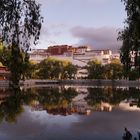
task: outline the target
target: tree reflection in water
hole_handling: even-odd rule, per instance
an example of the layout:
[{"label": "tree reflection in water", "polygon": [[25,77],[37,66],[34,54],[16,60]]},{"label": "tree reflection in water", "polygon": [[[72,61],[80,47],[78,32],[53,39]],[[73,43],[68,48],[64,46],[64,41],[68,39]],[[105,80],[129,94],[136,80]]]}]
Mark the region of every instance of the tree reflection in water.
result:
[{"label": "tree reflection in water", "polygon": [[[112,107],[112,106],[116,106],[120,104],[120,102],[124,101],[129,102],[130,106],[136,105],[136,106],[140,107],[140,89],[138,88],[124,88],[106,87],[102,88],[100,87],[88,88],[88,90],[84,93],[79,91],[75,88],[69,87],[68,88],[62,87],[47,87],[45,88],[40,88],[26,89],[20,90],[20,88],[19,88],[15,90],[0,90],[0,121],[15,122],[20,114],[25,111],[24,110],[24,105],[30,106],[33,111],[38,110],[46,110],[48,114],[59,115],[69,115],[73,113],[79,113],[81,114],[86,112],[84,111],[93,110],[91,111],[100,110],[111,111]],[[75,97],[80,96],[80,99]],[[84,95],[85,96],[81,96],[79,95]]]},{"label": "tree reflection in water", "polygon": [[76,90],[72,88],[65,89],[64,87],[59,87],[55,88],[49,87],[51,88],[30,89],[24,90],[20,90],[20,88],[12,90],[1,90],[0,95],[0,101],[1,99],[0,106],[0,120],[1,122],[5,120],[5,121],[10,122],[16,122],[18,116],[24,111],[24,107],[22,106],[26,105],[30,106],[36,110],[38,110],[40,106],[43,110],[47,110],[48,113],[56,114],[67,115],[68,111],[68,109],[67,111],[68,106],[72,100],[77,94]]},{"label": "tree reflection in water", "polygon": [[108,87],[100,88],[96,87],[98,88],[88,88],[88,93],[89,93],[87,97],[85,98],[88,104],[89,105],[96,108],[101,107],[102,103],[107,104],[107,103],[111,105],[111,106],[115,106],[119,105],[122,101],[124,101],[128,102],[130,106],[137,105],[135,106],[140,107],[140,89],[138,88],[132,88],[134,87],[126,88],[122,88]]},{"label": "tree reflection in water", "polygon": [[0,121],[2,122],[4,120],[8,122],[15,122],[17,117],[24,111],[22,105],[22,100],[21,93],[20,89],[15,89],[15,91],[11,90],[13,91],[9,90],[1,91],[1,96],[2,94],[1,98],[0,111]]}]

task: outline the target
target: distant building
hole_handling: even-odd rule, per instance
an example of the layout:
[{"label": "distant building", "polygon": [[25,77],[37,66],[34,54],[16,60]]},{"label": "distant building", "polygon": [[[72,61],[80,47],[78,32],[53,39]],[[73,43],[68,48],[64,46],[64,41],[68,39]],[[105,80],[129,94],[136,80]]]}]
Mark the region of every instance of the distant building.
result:
[{"label": "distant building", "polygon": [[120,56],[120,54],[118,53],[114,53],[113,55],[112,53],[111,60],[112,61],[116,61],[116,60],[121,63]]},{"label": "distant building", "polygon": [[8,80],[10,76],[10,71],[4,66],[0,66],[0,80]]},{"label": "distant building", "polygon": [[60,60],[65,60],[70,62],[74,65],[78,66],[79,67],[83,67],[87,65],[87,63],[80,60],[77,60],[73,58],[73,56],[59,55],[54,55],[50,57]]},{"label": "distant building", "polygon": [[52,46],[48,47],[47,52],[51,55],[64,55],[66,53],[71,53],[72,51],[72,46],[66,45],[54,45],[56,46]]},{"label": "distant building", "polygon": [[77,60],[87,63],[92,60],[96,60],[100,61],[102,65],[109,64],[111,61],[112,51],[108,49],[106,50],[92,50],[86,51],[82,53],[77,53],[73,54],[73,59],[76,60]]},{"label": "distant building", "polygon": [[77,66],[78,67],[77,78],[83,77],[82,78],[88,77],[87,76],[87,71],[84,67],[86,66],[89,61],[96,60],[100,61],[102,65],[110,64],[113,59],[118,59],[120,62],[119,54],[113,54],[111,50],[107,49],[101,50],[91,50],[89,46],[83,46],[75,47],[68,45],[56,45],[54,46],[49,46],[48,49],[41,49],[33,50],[29,53],[30,57],[30,60],[38,62],[38,63],[45,59],[49,58],[47,57],[52,57],[57,59],[59,60],[63,60],[70,61],[72,64]]},{"label": "distant building", "polygon": [[128,54],[130,55],[131,67],[132,69],[137,68],[139,68],[140,64],[140,51],[136,52],[134,51],[132,51]]},{"label": "distant building", "polygon": [[88,46],[78,46],[80,47],[76,47],[76,51],[73,53],[85,53],[86,51],[90,51],[90,47]]},{"label": "distant building", "polygon": [[29,52],[29,56],[31,61],[36,61],[38,63],[47,58],[50,54],[48,53],[46,49],[36,49],[34,50],[33,50]]},{"label": "distant building", "polygon": [[106,102],[101,102],[101,107],[100,105],[101,111],[111,112],[112,110],[112,105]]},{"label": "distant building", "polygon": [[87,69],[83,68],[79,68],[77,71],[76,78],[78,79],[82,79],[83,77],[83,79],[88,77],[88,73]]}]

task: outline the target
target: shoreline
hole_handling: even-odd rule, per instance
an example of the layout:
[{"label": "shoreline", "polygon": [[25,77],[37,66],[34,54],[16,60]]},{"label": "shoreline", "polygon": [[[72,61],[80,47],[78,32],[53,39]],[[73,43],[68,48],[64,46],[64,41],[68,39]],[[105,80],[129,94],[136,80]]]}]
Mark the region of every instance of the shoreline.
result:
[{"label": "shoreline", "polygon": [[94,79],[95,80],[91,79],[76,79],[72,80],[27,80],[21,83],[24,85],[43,85],[50,84],[54,85],[52,84],[65,85],[88,85],[93,86],[91,85],[96,86],[140,86],[140,80],[135,81],[123,80],[110,80],[96,79],[98,80]]},{"label": "shoreline", "polygon": [[[83,86],[113,86],[130,87],[139,87],[140,85],[140,80],[133,81],[125,80],[110,80],[96,79],[98,80],[94,79],[95,80],[91,79],[81,79],[65,80],[50,80],[34,79],[29,79],[31,80],[20,81],[21,88],[22,87],[32,87],[37,86],[42,87],[40,86],[45,86],[49,85],[49,86],[53,85],[57,86],[66,85]],[[5,80],[1,80],[0,83],[0,88],[8,88],[9,86],[9,81]]]}]

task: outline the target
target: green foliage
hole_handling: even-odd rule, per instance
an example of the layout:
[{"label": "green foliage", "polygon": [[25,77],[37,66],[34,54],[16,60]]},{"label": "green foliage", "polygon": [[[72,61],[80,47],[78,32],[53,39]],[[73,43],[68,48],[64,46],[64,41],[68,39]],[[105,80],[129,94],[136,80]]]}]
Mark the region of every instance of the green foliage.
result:
[{"label": "green foliage", "polygon": [[4,43],[0,42],[0,54],[3,50],[3,44]]},{"label": "green foliage", "polygon": [[37,73],[37,69],[38,65],[36,63],[29,61],[29,63],[27,63],[26,67],[27,69],[25,74],[25,78],[28,79],[36,79],[37,78],[37,74],[35,73]]},{"label": "green foliage", "polygon": [[[121,49],[121,60],[124,65],[125,72],[126,72],[125,76],[126,75],[130,76],[129,75],[130,72],[132,67],[138,67],[138,71],[140,74],[140,62],[138,58],[140,55],[140,11],[140,1],[138,0],[122,0],[122,2],[124,2],[126,13],[127,11],[127,19],[125,21],[125,26],[123,31],[119,32],[119,37],[117,38],[123,42]],[[132,58],[132,54],[133,54],[134,60],[130,59]]]},{"label": "green foliage", "polygon": [[9,45],[7,48],[5,47],[2,48],[0,52],[0,61],[1,63],[9,68],[10,66],[11,52],[11,48]]},{"label": "green foliage", "polygon": [[113,61],[109,64],[103,66],[102,64],[101,66],[101,63],[97,61],[90,61],[88,64],[87,71],[88,69],[88,78],[93,79],[113,79],[111,80],[116,79],[121,79],[122,77],[123,68],[121,64],[116,61],[113,62]]},{"label": "green foliage", "polygon": [[112,63],[114,62],[111,63],[104,66],[104,78],[107,79],[113,79],[111,80],[117,79],[121,79],[123,75],[123,69],[122,65],[118,63]]},{"label": "green foliage", "polygon": [[103,67],[100,62],[96,61],[98,60],[92,60],[94,61],[89,61],[88,64],[87,68],[88,74],[88,78],[93,79],[103,79]]},{"label": "green foliage", "polygon": [[14,83],[16,84],[14,85],[18,85],[18,81],[20,80],[23,69],[21,68],[23,68],[23,64],[24,58],[22,52],[23,51],[18,50],[19,52],[15,54],[14,58],[12,54],[12,49],[16,49],[14,47],[10,46],[6,47],[3,47],[3,49],[0,54],[0,62],[10,70],[12,74],[10,78],[10,80]]},{"label": "green foliage", "polygon": [[42,79],[67,79],[67,78],[69,79],[74,78],[77,71],[77,70],[76,66],[72,65],[71,63],[67,61],[64,61],[58,60],[50,57],[46,59],[41,62],[40,63],[38,67],[38,77]]},{"label": "green foliage", "polygon": [[11,72],[11,81],[13,86],[18,86],[19,82],[19,81],[24,70],[20,68],[20,65],[22,65],[22,63],[26,63],[27,58],[26,56],[24,60],[21,55],[21,50],[26,54],[30,46],[30,41],[33,40],[34,42],[34,44],[36,44],[38,39],[39,39],[40,32],[42,20],[42,18],[40,14],[40,5],[35,2],[35,0],[0,0],[0,26],[1,30],[0,35],[1,39],[4,44],[5,47],[11,46],[11,54],[9,67]]},{"label": "green foliage", "polygon": [[40,62],[39,66],[39,70],[38,75],[41,79],[52,79],[59,78],[60,72],[62,67],[60,66],[62,65],[61,62],[58,61],[54,59],[50,58],[46,59],[41,62]]},{"label": "green foliage", "polygon": [[[0,52],[0,62],[5,66],[12,72],[12,71],[16,71],[16,73],[13,72],[13,73],[12,77],[9,77],[13,79],[11,79],[14,83],[19,84],[16,82],[20,80],[20,79],[24,80],[25,79],[33,77],[31,75],[33,74],[34,68],[35,66],[30,62],[29,61],[28,54],[21,50],[20,51],[18,56],[16,60],[15,59],[16,63],[16,66],[14,63],[12,60],[13,60],[12,57],[12,46],[7,46],[9,47],[3,47],[3,48]],[[18,67],[16,69],[16,67],[18,63]],[[18,75],[13,75],[16,74]]]},{"label": "green foliage", "polygon": [[129,72],[129,80],[135,80],[139,79],[138,76],[139,78],[139,74],[137,69],[131,69]]},{"label": "green foliage", "polygon": [[66,66],[64,66],[64,70],[62,76],[63,74],[62,79],[72,79],[73,78],[74,79],[77,72],[77,67],[72,64],[73,63],[68,62]]}]

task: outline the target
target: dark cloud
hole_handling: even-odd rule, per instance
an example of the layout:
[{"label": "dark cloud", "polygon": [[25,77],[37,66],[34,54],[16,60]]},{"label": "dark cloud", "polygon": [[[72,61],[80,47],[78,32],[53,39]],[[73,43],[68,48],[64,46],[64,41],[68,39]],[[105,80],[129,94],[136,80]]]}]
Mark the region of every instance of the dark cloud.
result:
[{"label": "dark cloud", "polygon": [[79,38],[79,44],[85,45],[89,45],[90,46],[94,49],[110,49],[114,51],[118,51],[121,45],[121,42],[117,41],[118,31],[116,28],[110,27],[93,28],[88,28],[80,26],[76,26],[78,27],[75,27],[70,30],[73,36],[77,38]]}]

